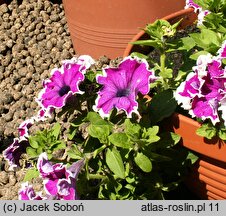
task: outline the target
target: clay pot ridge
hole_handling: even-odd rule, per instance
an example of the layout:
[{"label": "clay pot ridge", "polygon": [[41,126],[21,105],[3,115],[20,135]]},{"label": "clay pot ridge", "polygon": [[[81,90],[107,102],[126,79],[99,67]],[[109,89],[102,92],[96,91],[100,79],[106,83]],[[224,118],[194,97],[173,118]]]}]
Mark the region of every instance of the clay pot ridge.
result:
[{"label": "clay pot ridge", "polygon": [[116,0],[112,1],[104,0],[93,1],[89,0],[84,1],[80,0],[63,0],[65,14],[74,48],[77,54],[88,54],[97,59],[101,56],[105,55],[110,58],[115,58],[123,55],[123,52],[128,43],[139,30],[148,23],[167,15],[168,14],[174,12],[183,8],[185,4],[184,0],[161,0],[163,1],[155,0]]}]

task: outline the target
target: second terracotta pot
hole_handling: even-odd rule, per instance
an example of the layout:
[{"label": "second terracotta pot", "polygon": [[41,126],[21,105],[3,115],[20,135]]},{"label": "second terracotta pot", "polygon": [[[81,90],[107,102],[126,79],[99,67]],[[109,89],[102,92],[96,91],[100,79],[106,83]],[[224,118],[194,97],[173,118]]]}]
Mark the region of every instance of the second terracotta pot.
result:
[{"label": "second terracotta pot", "polygon": [[[181,20],[180,24],[178,27],[178,29],[182,29],[193,24],[197,19],[197,15],[192,8],[188,8],[188,9],[179,10],[173,13],[169,13],[169,14],[163,17],[160,18],[168,21],[172,24],[177,22]],[[151,47],[142,47],[139,45],[135,45],[131,43],[134,42],[138,40],[143,40],[148,39],[149,36],[143,31],[145,30],[140,30],[136,35],[135,33],[133,37],[127,45],[122,56],[125,57],[129,55],[133,52],[139,52],[144,54],[148,54],[150,52],[151,48]]]},{"label": "second terracotta pot", "polygon": [[167,15],[168,14],[179,10],[183,8],[185,4],[185,0],[116,0],[112,1],[106,0],[63,0],[63,4],[66,18],[74,48],[77,54],[89,54],[94,58],[98,58],[103,55],[105,55],[111,58],[115,58],[123,55],[123,52],[128,43],[137,32],[148,23]]}]

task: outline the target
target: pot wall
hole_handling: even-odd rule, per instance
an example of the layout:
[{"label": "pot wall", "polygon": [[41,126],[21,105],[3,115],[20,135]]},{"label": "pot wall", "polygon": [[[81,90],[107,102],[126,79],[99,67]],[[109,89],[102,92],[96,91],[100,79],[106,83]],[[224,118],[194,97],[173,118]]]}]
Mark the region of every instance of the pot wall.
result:
[{"label": "pot wall", "polygon": [[203,199],[213,199],[217,200],[226,199],[226,143],[217,139],[207,140],[200,136],[196,135],[196,131],[200,125],[195,121],[189,118],[179,114],[175,113],[170,120],[173,131],[181,136],[182,138],[181,144],[185,147],[199,154],[199,159],[192,171],[186,180],[186,185],[198,196]]},{"label": "pot wall", "polygon": [[96,1],[88,0],[85,1],[81,0],[63,0],[64,9],[75,52],[79,54],[89,54],[94,58],[98,58],[102,55],[105,55],[111,58],[115,58],[123,55],[123,52],[128,43],[137,32],[148,23],[153,21],[166,15],[184,8],[185,2],[184,0],[131,0],[116,0],[112,1],[106,0],[94,0]]}]

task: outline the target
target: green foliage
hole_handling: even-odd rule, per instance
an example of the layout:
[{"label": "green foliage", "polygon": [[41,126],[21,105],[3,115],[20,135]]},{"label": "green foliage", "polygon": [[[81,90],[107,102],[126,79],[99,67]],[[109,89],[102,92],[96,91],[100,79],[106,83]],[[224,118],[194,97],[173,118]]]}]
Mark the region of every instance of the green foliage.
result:
[{"label": "green foliage", "polygon": [[112,128],[111,124],[110,124],[101,118],[97,113],[93,112],[89,112],[86,118],[86,120],[90,122],[90,125],[88,127],[88,131],[89,135],[95,138],[97,138],[103,143],[105,143],[107,140],[108,135],[109,135]]},{"label": "green foliage", "polygon": [[196,133],[199,135],[204,137],[208,139],[212,139],[216,137],[218,137],[223,140],[226,140],[226,129],[224,125],[222,124],[215,126],[211,123],[206,123],[202,124],[197,130]]},{"label": "green foliage", "polygon": [[155,124],[160,121],[167,117],[169,117],[175,110],[177,106],[177,103],[174,98],[173,92],[169,90],[165,90],[155,95],[151,101],[150,106],[150,117],[153,124]]},{"label": "green foliage", "polygon": [[28,169],[25,175],[23,180],[24,182],[28,181],[32,181],[31,180],[36,178],[39,177],[39,173],[40,174],[38,170],[35,168],[32,168]]},{"label": "green foliage", "polygon": [[128,136],[124,133],[115,133],[111,134],[108,138],[110,142],[111,143],[116,146],[119,147],[128,149],[132,147],[132,143]]},{"label": "green foliage", "polygon": [[[144,199],[158,198],[163,196],[164,191],[174,189],[170,184],[171,180],[166,181],[165,177],[166,173],[170,173],[169,167],[165,168],[165,162],[169,163],[181,170],[185,164],[186,154],[176,160],[174,158],[177,151],[173,149],[179,141],[180,137],[173,133],[167,133],[161,134],[159,126],[156,125],[145,127],[135,121],[127,119],[120,123],[114,125],[114,129],[110,120],[100,118],[97,113],[89,112],[83,121],[88,124],[87,128],[89,137],[82,142],[72,146],[68,152],[69,157],[73,159],[78,159],[81,157],[86,157],[86,175],[81,175],[78,183],[80,188],[87,187],[97,195],[99,199]],[[92,125],[103,127],[102,132],[93,134],[88,129]],[[174,184],[176,178],[179,182],[180,171],[174,172],[170,174],[173,178]],[[87,186],[87,178],[91,182],[98,181],[96,186],[91,185]],[[86,198],[88,191],[81,190],[81,196]],[[143,191],[144,185],[145,184],[148,190]],[[159,184],[163,186],[160,188],[155,186]],[[104,130],[105,126],[109,128]]]},{"label": "green foliage", "polygon": [[145,172],[151,172],[152,168],[152,164],[150,160],[147,156],[142,153],[140,153],[138,152],[134,159],[135,162],[140,169]]},{"label": "green foliage", "polygon": [[108,148],[106,154],[106,162],[111,171],[118,177],[124,179],[125,177],[125,172],[122,158],[119,151],[117,149],[113,148],[112,149]]},{"label": "green foliage", "polygon": [[211,139],[217,135],[217,129],[213,126],[210,124],[202,124],[202,126],[196,131],[198,135],[206,137],[207,139]]},{"label": "green foliage", "polygon": [[65,149],[66,145],[64,142],[58,139],[61,131],[60,129],[60,125],[61,124],[57,123],[53,126],[53,128],[49,130],[46,129],[42,131],[38,131],[35,135],[31,136],[29,136],[29,142],[30,146],[26,149],[27,154],[32,158],[36,158],[43,152],[47,152],[49,158],[51,158],[54,151],[61,149]]}]

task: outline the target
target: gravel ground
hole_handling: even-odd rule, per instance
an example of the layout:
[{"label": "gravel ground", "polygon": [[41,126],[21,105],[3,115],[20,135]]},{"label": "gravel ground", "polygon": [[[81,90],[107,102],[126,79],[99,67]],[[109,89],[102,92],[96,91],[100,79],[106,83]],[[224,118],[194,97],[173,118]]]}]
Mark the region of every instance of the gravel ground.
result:
[{"label": "gravel ground", "polygon": [[[1,152],[12,143],[13,138],[18,137],[18,133],[17,129],[20,123],[36,114],[40,108],[35,101],[35,99],[42,88],[42,80],[49,77],[51,69],[61,66],[61,61],[65,59],[70,59],[75,55],[67,25],[63,8],[62,0],[0,0],[0,196],[0,200],[14,200],[18,199],[18,192],[27,169],[19,169],[15,171],[9,171],[7,163],[2,156]],[[49,122],[32,126],[31,132],[49,126],[56,121],[60,121],[65,130],[68,126],[64,117],[58,120],[55,114]],[[117,58],[111,61],[107,57],[103,56],[97,62],[93,69],[99,69],[104,65],[108,64],[115,65],[119,62],[121,58]],[[35,190],[39,191],[42,187],[42,179],[38,178],[32,181]],[[3,2],[7,2],[7,4],[1,4]]]},{"label": "gravel ground", "polygon": [[[42,80],[48,77],[52,68],[61,66],[61,61],[72,57],[75,55],[69,33],[61,0],[12,0],[0,5],[0,152],[12,142],[13,138],[18,136],[17,128],[21,122],[36,114],[40,108],[34,99],[38,94],[42,88]],[[0,199],[7,200],[18,199],[18,190],[26,170],[12,171],[8,171],[8,166],[0,154]],[[36,178],[37,191],[40,186],[40,180]]]},{"label": "gravel ground", "polygon": [[52,68],[60,66],[61,60],[70,58],[75,54],[72,45],[64,13],[63,6],[61,1],[41,0],[26,0],[20,1],[14,0],[9,4],[2,4],[0,7],[0,90],[0,139],[1,145],[7,145],[9,139],[17,135],[17,127],[22,121],[34,115],[39,108],[34,99],[42,88],[42,80],[48,77]]}]

